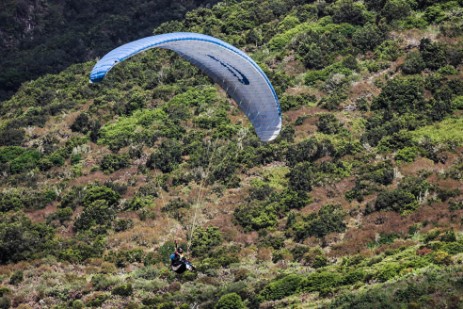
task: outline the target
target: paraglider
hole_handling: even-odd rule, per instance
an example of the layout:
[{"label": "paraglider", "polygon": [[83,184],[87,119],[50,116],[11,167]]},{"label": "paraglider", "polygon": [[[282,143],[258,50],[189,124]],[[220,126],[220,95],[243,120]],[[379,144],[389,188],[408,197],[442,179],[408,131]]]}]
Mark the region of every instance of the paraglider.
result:
[{"label": "paraglider", "polygon": [[210,36],[193,33],[179,32],[152,36],[128,43],[115,49],[104,56],[94,67],[90,76],[91,82],[100,82],[115,65],[137,54],[152,48],[162,48],[172,50],[197,67],[211,78],[225,90],[229,96],[235,100],[239,107],[246,115],[252,124],[260,140],[267,142],[274,140],[278,135],[281,129],[281,111],[277,95],[270,81],[260,67],[246,54],[232,45]]},{"label": "paraglider", "polygon": [[176,240],[175,243],[175,252],[170,255],[171,265],[171,269],[175,272],[180,274],[186,271],[186,270],[193,271],[195,270],[195,268],[190,261],[185,258],[183,252],[183,250],[180,246],[179,248]]}]

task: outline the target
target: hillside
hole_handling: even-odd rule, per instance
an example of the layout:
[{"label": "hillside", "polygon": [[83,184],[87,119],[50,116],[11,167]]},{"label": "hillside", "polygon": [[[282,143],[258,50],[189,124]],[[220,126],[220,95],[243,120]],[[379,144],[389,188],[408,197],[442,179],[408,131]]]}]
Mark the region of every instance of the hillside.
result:
[{"label": "hillside", "polygon": [[[265,71],[278,92],[283,113],[283,129],[276,141],[266,144],[259,141],[250,124],[232,100],[205,75],[172,52],[159,50],[146,52],[116,66],[101,84],[88,84],[88,77],[95,61],[73,65],[58,74],[50,74],[23,84],[13,97],[0,106],[0,308],[304,308],[458,308],[463,302],[463,115],[463,9],[461,1],[366,0],[362,1],[247,0],[223,2],[187,13],[183,20],[167,22],[154,29],[154,33],[189,31],[213,35],[246,51]],[[175,239],[188,251],[198,271],[177,275],[169,269],[168,261]]]},{"label": "hillside", "polygon": [[156,0],[150,1],[140,0],[132,1],[82,0],[58,1],[48,0],[44,1],[28,0],[3,0],[0,4],[0,52],[2,56],[0,60],[0,102],[5,100],[13,94],[23,82],[32,80],[48,73],[58,73],[73,64],[91,60],[125,42],[141,37],[150,35],[153,28],[164,22],[183,18],[185,13],[200,6],[215,4],[218,0],[186,0],[174,1]]}]

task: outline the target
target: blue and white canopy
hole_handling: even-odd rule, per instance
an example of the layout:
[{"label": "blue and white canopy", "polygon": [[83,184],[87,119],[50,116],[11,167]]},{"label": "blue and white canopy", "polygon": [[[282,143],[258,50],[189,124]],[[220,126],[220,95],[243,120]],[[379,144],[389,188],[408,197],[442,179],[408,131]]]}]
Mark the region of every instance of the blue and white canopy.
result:
[{"label": "blue and white canopy", "polygon": [[191,63],[199,68],[223,88],[236,102],[252,123],[259,138],[265,142],[271,141],[277,137],[281,129],[281,111],[277,95],[268,78],[258,65],[245,53],[233,46],[218,39],[205,35],[193,33],[170,33],[145,38],[123,45],[106,54],[94,67],[90,76],[91,82],[100,82],[110,70],[117,64],[139,53],[152,48],[162,48],[172,50]]}]

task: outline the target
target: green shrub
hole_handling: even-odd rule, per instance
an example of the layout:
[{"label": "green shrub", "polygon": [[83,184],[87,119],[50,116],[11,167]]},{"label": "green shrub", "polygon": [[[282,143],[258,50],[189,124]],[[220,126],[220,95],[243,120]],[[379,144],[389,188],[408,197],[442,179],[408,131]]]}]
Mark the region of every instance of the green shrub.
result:
[{"label": "green shrub", "polygon": [[118,170],[129,166],[130,164],[129,156],[126,154],[120,154],[122,155],[114,154],[108,154],[110,155],[105,155],[100,163],[101,169],[104,171],[112,173],[113,172]]},{"label": "green shrub", "polygon": [[329,141],[325,141],[319,142],[314,138],[310,138],[289,147],[286,155],[286,159],[290,167],[294,167],[297,163],[301,163],[305,161],[312,162],[332,153],[333,147]]},{"label": "green shrub", "polygon": [[34,150],[28,150],[13,159],[9,162],[9,168],[10,172],[14,174],[21,173],[23,172],[32,170],[37,167],[39,161],[41,157],[41,155],[38,151]]},{"label": "green shrub", "polygon": [[315,96],[305,94],[303,95],[283,95],[280,100],[280,103],[282,111],[289,111],[289,110],[298,108],[302,106],[307,105],[310,103],[314,103],[316,100]]},{"label": "green shrub", "polygon": [[94,289],[94,290],[98,290],[102,291],[110,289],[110,287],[114,285],[115,281],[107,275],[103,274],[95,274],[91,277],[90,281]]},{"label": "green shrub", "polygon": [[73,132],[80,132],[84,134],[91,132],[90,137],[93,142],[97,142],[98,132],[101,126],[98,120],[92,119],[90,115],[87,113],[81,113],[70,127]]},{"label": "green shrub", "polygon": [[25,132],[23,129],[7,128],[8,129],[4,129],[0,130],[0,145],[9,146],[18,146],[22,145],[25,139]]},{"label": "green shrub", "polygon": [[448,265],[452,264],[452,260],[450,255],[447,252],[439,250],[435,252],[433,252],[432,257],[432,262],[436,264],[447,265]]},{"label": "green shrub", "polygon": [[313,292],[318,291],[322,293],[322,294],[337,286],[341,285],[343,282],[343,278],[341,274],[335,272],[323,271],[310,274],[302,280],[300,284],[302,291]]},{"label": "green shrub", "polygon": [[367,274],[364,269],[360,268],[359,269],[353,270],[345,274],[344,280],[344,284],[348,284],[351,285],[357,282],[363,282],[367,276]]},{"label": "green shrub", "polygon": [[117,219],[114,223],[114,228],[115,232],[118,232],[125,231],[132,228],[134,225],[133,220],[129,218],[130,219]]},{"label": "green shrub", "polygon": [[400,54],[400,47],[397,41],[390,40],[386,40],[378,46],[375,50],[375,54],[378,60],[393,61],[397,60]]},{"label": "green shrub", "polygon": [[85,305],[82,300],[74,300],[72,303],[72,308],[75,309],[81,309],[85,308]]},{"label": "green shrub", "polygon": [[105,201],[110,207],[115,206],[118,202],[120,195],[112,189],[106,186],[94,185],[84,191],[84,195],[82,201],[83,207],[87,207],[96,201]]},{"label": "green shrub", "polygon": [[124,284],[114,287],[112,290],[112,294],[115,295],[119,295],[124,297],[128,297],[132,295],[133,293],[133,288],[131,284],[129,283],[125,284]]},{"label": "green shrub", "polygon": [[420,42],[420,46],[419,46],[421,54],[425,63],[426,63],[426,67],[432,70],[436,70],[446,65],[447,61],[444,46],[440,43],[435,43],[431,42],[431,40],[427,38],[423,38]]},{"label": "green shrub", "polygon": [[254,230],[258,230],[266,228],[275,226],[277,223],[277,216],[275,208],[270,204],[258,202],[253,202],[242,205],[235,209],[234,213],[234,217],[237,222],[247,231]]},{"label": "green shrub", "polygon": [[23,271],[18,270],[13,273],[10,278],[9,283],[13,285],[17,285],[17,284],[22,282],[24,280],[24,276]]},{"label": "green shrub", "polygon": [[419,149],[416,147],[405,147],[405,148],[398,150],[397,155],[396,153],[395,159],[396,161],[409,162],[414,162],[416,158],[419,154]]},{"label": "green shrub", "polygon": [[416,51],[415,51],[408,53],[403,64],[402,65],[402,71],[406,74],[417,74],[421,72],[425,69],[426,65],[426,64],[423,59],[420,52]]},{"label": "green shrub", "polygon": [[389,262],[389,263],[382,265],[380,269],[378,270],[374,276],[376,278],[382,282],[385,282],[395,277],[399,274],[401,269],[403,268],[400,264],[393,262]]},{"label": "green shrub", "polygon": [[452,102],[452,107],[455,109],[459,110],[463,110],[463,96],[458,96],[454,98]]},{"label": "green shrub", "polygon": [[422,79],[413,77],[408,77],[406,78],[396,78],[389,80],[378,97],[374,99],[372,106],[373,111],[374,110],[384,109],[391,112],[396,112],[400,114],[405,114],[406,112],[417,113],[425,111],[426,109],[424,97],[424,84]]},{"label": "green shrub", "polygon": [[295,239],[298,241],[302,241],[309,236],[323,237],[332,232],[342,232],[346,229],[346,225],[344,222],[345,213],[339,205],[325,205],[317,213],[313,213],[303,218],[303,221],[296,221],[290,226],[294,232]]},{"label": "green shrub", "polygon": [[373,50],[384,41],[384,33],[375,25],[368,24],[362,27],[355,31],[352,38],[352,42],[353,46],[358,48],[363,51]]},{"label": "green shrub", "polygon": [[68,207],[64,208],[59,208],[56,212],[52,214],[47,217],[47,222],[49,223],[55,220],[58,220],[61,225],[65,223],[66,221],[70,221],[73,214],[73,209]]},{"label": "green shrub", "polygon": [[202,256],[206,255],[215,247],[221,244],[223,239],[220,230],[216,227],[211,226],[206,228],[199,227],[194,230],[191,242],[191,250],[193,255],[198,256]]},{"label": "green shrub", "polygon": [[43,224],[32,223],[30,219],[21,213],[9,213],[5,214],[0,214],[0,263],[15,262],[27,259],[43,256],[47,254],[47,249],[50,249],[50,243],[54,233],[53,229]]},{"label": "green shrub", "polygon": [[412,11],[412,7],[416,5],[416,2],[413,0],[387,0],[381,12],[381,15],[387,18],[388,21],[396,20],[401,19],[408,16],[411,12]]},{"label": "green shrub", "polygon": [[368,214],[374,211],[390,210],[402,213],[402,212],[415,210],[419,205],[415,197],[412,193],[398,189],[397,190],[381,192],[378,196],[375,202],[373,209],[367,207],[364,213]]},{"label": "green shrub", "polygon": [[89,300],[88,299],[85,305],[89,307],[101,307],[105,301],[109,299],[111,296],[107,293],[97,292],[92,294]]},{"label": "green shrub", "polygon": [[319,248],[314,248],[316,249],[311,250],[305,254],[304,253],[303,259],[303,263],[310,266],[314,268],[320,268],[325,266],[328,265],[328,260],[325,256],[323,251]]},{"label": "green shrub", "polygon": [[152,204],[152,194],[157,197],[157,192],[151,192],[150,195],[148,196],[141,196],[137,195],[128,201],[127,202],[124,206],[124,210],[127,211],[134,211],[142,209],[144,209],[148,206]]},{"label": "green shrub", "polygon": [[305,162],[303,163],[298,163],[292,168],[287,176],[289,180],[289,188],[297,192],[300,191],[310,191],[312,188],[314,180],[313,173],[314,175],[313,166],[310,162]]},{"label": "green shrub", "polygon": [[273,281],[267,285],[262,290],[259,295],[263,300],[276,300],[281,299],[290,295],[294,294],[300,290],[302,282],[305,280],[301,275],[291,274],[283,278]]},{"label": "green shrub", "polygon": [[2,296],[1,298],[0,296],[0,309],[7,309],[11,308],[11,302],[10,298],[6,296]]},{"label": "green shrub", "polygon": [[219,300],[215,306],[215,309],[243,309],[247,308],[239,295],[235,293],[228,293],[230,294],[223,295]]},{"label": "green shrub", "polygon": [[106,200],[97,200],[86,206],[82,213],[76,218],[74,225],[74,229],[77,231],[82,231],[87,230],[93,227],[99,227],[105,230],[110,228],[116,214],[114,208],[110,206]]},{"label": "green shrub", "polygon": [[163,173],[168,173],[174,170],[178,165],[181,161],[182,151],[181,144],[175,140],[170,139],[162,142],[159,146],[154,153],[151,154],[146,164],[147,167],[152,168],[156,168],[160,169]]},{"label": "green shrub", "polygon": [[336,3],[333,9],[333,22],[338,23],[350,23],[356,25],[363,25],[365,21],[364,11],[362,6],[357,2],[350,0],[340,0],[336,2]]},{"label": "green shrub", "polygon": [[318,130],[323,133],[328,134],[337,134],[340,130],[342,127],[342,125],[333,114],[324,114],[319,117],[319,119],[317,125]]},{"label": "green shrub", "polygon": [[15,146],[3,146],[1,147],[0,148],[0,163],[7,163],[13,160],[27,151],[27,149],[21,147]]},{"label": "green shrub", "polygon": [[105,249],[106,245],[104,238],[100,235],[96,235],[89,231],[82,231],[71,239],[60,239],[60,246],[55,253],[59,259],[74,263],[80,263],[90,258],[94,258],[96,257],[101,258]]},{"label": "green shrub", "polygon": [[105,256],[105,260],[109,261],[113,263],[118,267],[124,267],[132,263],[140,263],[144,262],[145,258],[145,254],[143,250],[141,249],[133,249],[129,250],[120,250],[116,252],[112,251],[109,251]]},{"label": "green shrub", "polygon": [[11,289],[8,289],[10,288],[4,286],[0,286],[0,297],[6,296],[12,293]]}]

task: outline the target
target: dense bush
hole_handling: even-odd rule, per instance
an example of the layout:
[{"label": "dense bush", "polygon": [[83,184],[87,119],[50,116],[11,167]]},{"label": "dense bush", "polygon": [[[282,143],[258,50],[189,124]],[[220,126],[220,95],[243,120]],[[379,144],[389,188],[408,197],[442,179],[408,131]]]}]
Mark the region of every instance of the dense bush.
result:
[{"label": "dense bush", "polygon": [[323,133],[328,134],[335,134],[339,132],[339,131],[342,127],[342,125],[336,118],[333,114],[324,114],[319,117],[319,120],[317,126],[318,130]]},{"label": "dense bush", "polygon": [[281,299],[285,297],[293,294],[299,291],[301,287],[301,284],[304,280],[302,276],[294,274],[291,274],[281,279],[276,280],[268,284],[264,288],[260,293],[260,297],[264,300],[274,300]]},{"label": "dense bush", "polygon": [[123,297],[128,297],[132,295],[133,293],[133,288],[131,284],[129,283],[125,284],[124,284],[114,287],[111,292],[114,295],[119,295]]},{"label": "dense bush", "polygon": [[417,74],[424,70],[426,66],[426,64],[423,59],[420,53],[416,51],[408,53],[402,66],[402,71],[406,74]]},{"label": "dense bush", "polygon": [[156,168],[160,169],[163,173],[168,173],[174,170],[178,165],[181,161],[182,151],[181,145],[178,141],[169,139],[162,142],[157,148],[154,153],[151,154],[146,164],[150,168]]},{"label": "dense bush", "polygon": [[43,209],[50,203],[56,199],[56,192],[49,190],[42,192],[38,192],[34,191],[30,192],[13,190],[14,191],[0,192],[0,212],[6,212],[10,210],[16,210],[25,209],[30,210]]},{"label": "dense bush", "polygon": [[15,271],[11,276],[9,282],[9,284],[16,285],[20,283],[24,280],[24,275],[23,271],[19,270],[17,271]]},{"label": "dense bush", "polygon": [[308,216],[302,218],[302,220],[294,221],[290,226],[296,240],[298,241],[302,241],[309,236],[323,237],[332,232],[342,232],[346,229],[346,225],[344,222],[345,213],[339,205],[325,205],[316,213],[309,214]]},{"label": "dense bush", "polygon": [[96,185],[92,185],[84,191],[82,201],[82,205],[85,207],[89,206],[93,203],[97,201],[104,201],[107,205],[112,207],[117,205],[118,201],[121,195],[115,191],[107,186]]},{"label": "dense bush", "polygon": [[376,200],[373,208],[369,207],[365,210],[368,213],[381,210],[390,210],[402,213],[412,211],[418,208],[420,200],[425,196],[426,192],[429,188],[427,181],[419,178],[410,177],[403,180],[402,181],[397,189],[390,191],[381,192]]},{"label": "dense bush", "polygon": [[241,298],[238,294],[234,293],[228,293],[230,294],[223,295],[219,300],[215,306],[215,309],[245,309],[246,307]]},{"label": "dense bush", "polygon": [[363,25],[365,21],[364,12],[363,7],[359,3],[352,0],[340,0],[336,2],[333,14],[333,22],[338,23],[351,23],[355,25]]},{"label": "dense bush", "polygon": [[386,210],[390,210],[402,213],[402,212],[415,210],[419,206],[418,202],[413,194],[404,190],[396,189],[397,190],[381,192],[378,196],[374,204],[373,208],[368,207],[365,211],[367,214],[375,211]]},{"label": "dense bush", "polygon": [[43,224],[38,224],[31,222],[31,220],[22,213],[10,213],[6,214],[0,214],[0,263],[17,262],[22,260],[35,258],[43,256],[47,254],[47,249],[51,248],[51,243],[54,233],[53,229]]},{"label": "dense bush", "polygon": [[55,248],[53,253],[60,259],[73,263],[80,263],[90,258],[101,258],[106,247],[106,243],[103,236],[98,235],[98,236],[91,232],[83,231],[71,239],[59,239],[59,247]]},{"label": "dense bush", "polygon": [[0,166],[4,165],[5,169],[4,170],[9,172],[13,174],[21,173],[26,171],[30,171],[37,167],[38,163],[42,156],[40,152],[34,149],[28,149],[15,146],[8,146],[4,147],[0,147]]},{"label": "dense bush", "polygon": [[110,172],[110,173],[129,166],[130,164],[130,160],[128,154],[110,154],[104,156],[100,163],[101,169],[104,171]]},{"label": "dense bush", "polygon": [[23,129],[9,128],[5,128],[7,129],[1,129],[0,132],[0,145],[3,146],[18,146],[22,145],[22,144],[25,139],[25,133]]},{"label": "dense bush", "polygon": [[375,110],[384,109],[390,112],[395,112],[400,114],[404,114],[408,112],[414,113],[418,113],[422,112],[426,109],[424,95],[424,84],[422,79],[419,78],[409,77],[407,78],[396,78],[388,81],[388,82],[382,90],[381,94],[373,101],[372,108]]},{"label": "dense bush", "polygon": [[200,227],[195,228],[192,235],[191,246],[191,250],[193,255],[198,256],[202,256],[206,255],[215,247],[221,244],[223,239],[222,235],[220,231],[217,227],[210,226],[206,228]]},{"label": "dense bush", "polygon": [[312,162],[326,155],[328,155],[332,152],[333,148],[330,142],[325,140],[326,141],[319,142],[312,138],[310,138],[289,147],[287,153],[286,157],[287,161],[290,166],[294,166],[298,163],[306,161]]},{"label": "dense bush", "polygon": [[102,229],[103,231],[110,228],[113,221],[116,213],[114,208],[105,200],[96,200],[86,205],[82,213],[76,218],[74,225],[74,229],[77,231],[82,231],[87,230],[93,227],[97,227]]},{"label": "dense bush", "polygon": [[372,193],[381,189],[380,185],[387,185],[391,184],[394,178],[394,170],[392,165],[390,161],[386,161],[375,164],[368,164],[361,167],[357,174],[358,175],[356,179],[354,188],[346,192],[345,197],[350,201],[354,199],[360,202],[363,201],[364,196],[368,195]]},{"label": "dense bush", "polygon": [[313,165],[309,162],[300,163],[295,165],[290,171],[288,175],[289,184],[289,188],[297,192],[300,191],[309,191],[312,189],[314,177],[313,178],[314,170]]},{"label": "dense bush", "polygon": [[389,21],[400,19],[401,19],[408,16],[411,12],[413,7],[412,7],[415,3],[415,1],[411,0],[387,0],[381,12],[381,15],[385,17]]},{"label": "dense bush", "polygon": [[352,37],[352,42],[353,46],[358,48],[362,51],[374,50],[378,46],[383,42],[384,38],[384,33],[375,25],[368,24],[363,27],[356,30]]},{"label": "dense bush", "polygon": [[237,222],[243,227],[247,230],[258,230],[266,228],[275,226],[277,222],[277,214],[274,205],[265,203],[252,202],[247,204],[242,205],[235,209],[234,213],[234,217]]}]

